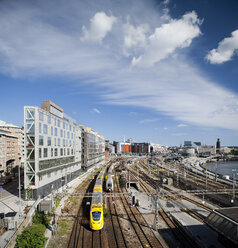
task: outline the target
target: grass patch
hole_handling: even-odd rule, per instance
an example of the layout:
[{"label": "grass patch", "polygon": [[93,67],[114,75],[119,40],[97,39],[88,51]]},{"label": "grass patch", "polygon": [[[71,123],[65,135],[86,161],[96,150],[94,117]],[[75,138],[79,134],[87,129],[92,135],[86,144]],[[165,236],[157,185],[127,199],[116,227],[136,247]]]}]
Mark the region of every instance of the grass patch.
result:
[{"label": "grass patch", "polygon": [[74,197],[70,197],[69,196],[68,201],[73,203],[73,205],[78,205],[79,201],[80,200]]},{"label": "grass patch", "polygon": [[58,219],[58,227],[57,232],[59,233],[56,233],[60,236],[64,236],[65,234],[65,233],[69,231],[70,227],[69,221],[66,219]]},{"label": "grass patch", "polygon": [[104,218],[109,218],[110,216],[110,214],[107,208],[103,208],[103,212]]}]

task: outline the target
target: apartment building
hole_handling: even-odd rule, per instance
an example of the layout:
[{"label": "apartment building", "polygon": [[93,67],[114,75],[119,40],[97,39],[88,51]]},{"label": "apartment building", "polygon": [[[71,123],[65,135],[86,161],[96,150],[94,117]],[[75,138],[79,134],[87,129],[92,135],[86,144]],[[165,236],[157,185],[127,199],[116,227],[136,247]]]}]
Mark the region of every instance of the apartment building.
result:
[{"label": "apartment building", "polygon": [[14,125],[12,124],[8,124],[4,121],[0,121],[0,175],[4,175],[9,172],[16,166],[23,164],[24,158],[24,148],[23,150],[24,145],[23,132],[22,128]]},{"label": "apartment building", "polygon": [[41,107],[31,106],[25,106],[24,111],[25,148],[24,183],[24,185],[26,198],[31,198],[35,199],[39,197],[43,197],[49,194],[54,190],[60,189],[70,181],[79,176],[81,171],[81,129],[73,118],[64,113],[63,109],[50,101],[43,101]]},{"label": "apartment building", "polygon": [[15,166],[19,164],[18,149],[18,138],[13,135],[12,135],[10,131],[5,131],[7,130],[0,129],[0,175],[2,176],[9,172],[11,172],[11,169]]}]

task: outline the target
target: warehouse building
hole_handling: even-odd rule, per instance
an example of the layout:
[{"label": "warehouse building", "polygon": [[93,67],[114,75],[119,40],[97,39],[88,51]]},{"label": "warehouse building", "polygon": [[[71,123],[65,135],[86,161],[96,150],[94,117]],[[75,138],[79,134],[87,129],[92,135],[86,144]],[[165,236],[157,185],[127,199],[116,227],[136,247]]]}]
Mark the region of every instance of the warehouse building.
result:
[{"label": "warehouse building", "polygon": [[35,199],[39,197],[43,197],[49,194],[54,190],[57,190],[81,174],[81,129],[72,118],[65,114],[62,108],[50,101],[44,101],[41,108],[40,107],[26,106],[24,108],[24,123],[25,145],[24,183],[25,195],[26,199]]}]

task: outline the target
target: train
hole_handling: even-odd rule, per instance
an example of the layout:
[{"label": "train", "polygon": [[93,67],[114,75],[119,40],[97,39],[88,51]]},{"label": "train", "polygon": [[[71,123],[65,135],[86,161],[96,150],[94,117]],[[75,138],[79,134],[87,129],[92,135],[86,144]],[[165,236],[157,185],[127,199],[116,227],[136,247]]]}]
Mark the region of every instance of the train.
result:
[{"label": "train", "polygon": [[102,229],[104,225],[103,212],[103,183],[105,171],[105,169],[102,169],[97,178],[95,183],[92,195],[92,198],[90,212],[90,227],[91,229],[96,231]]},{"label": "train", "polygon": [[113,174],[114,164],[113,164],[109,167],[108,172],[106,183],[106,190],[110,192],[114,191],[113,190]]}]

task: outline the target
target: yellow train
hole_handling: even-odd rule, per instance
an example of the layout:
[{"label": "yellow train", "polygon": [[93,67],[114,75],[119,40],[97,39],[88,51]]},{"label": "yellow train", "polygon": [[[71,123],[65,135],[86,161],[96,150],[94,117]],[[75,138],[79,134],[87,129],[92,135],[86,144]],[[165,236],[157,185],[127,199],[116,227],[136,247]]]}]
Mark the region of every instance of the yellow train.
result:
[{"label": "yellow train", "polygon": [[103,213],[103,194],[102,196],[103,190],[103,183],[105,170],[103,169],[99,174],[96,180],[95,186],[94,186],[91,204],[90,215],[90,226],[92,230],[98,230],[102,229],[104,224]]}]

